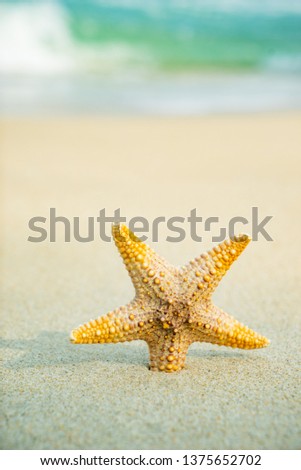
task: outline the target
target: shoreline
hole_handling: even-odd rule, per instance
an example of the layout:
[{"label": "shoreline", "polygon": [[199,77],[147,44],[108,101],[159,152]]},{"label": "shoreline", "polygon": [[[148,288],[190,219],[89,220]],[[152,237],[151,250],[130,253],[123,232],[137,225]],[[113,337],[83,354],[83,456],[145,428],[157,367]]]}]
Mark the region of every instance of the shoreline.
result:
[{"label": "shoreline", "polygon": [[162,116],[166,117],[179,116],[191,117],[202,115],[211,115],[268,112],[277,112],[301,109],[301,87],[300,74],[252,73],[254,74],[219,74],[176,77],[130,77],[124,81],[109,78],[101,80],[95,77],[60,77],[55,80],[37,76],[0,78],[0,116],[10,115],[15,116],[37,115],[54,116],[70,114],[80,114],[136,116]]}]

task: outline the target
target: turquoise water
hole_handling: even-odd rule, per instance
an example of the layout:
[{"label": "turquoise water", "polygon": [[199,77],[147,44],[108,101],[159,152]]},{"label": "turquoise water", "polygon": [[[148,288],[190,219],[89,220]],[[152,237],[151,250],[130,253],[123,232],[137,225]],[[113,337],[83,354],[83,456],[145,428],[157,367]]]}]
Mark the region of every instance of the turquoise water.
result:
[{"label": "turquoise water", "polygon": [[301,12],[291,7],[288,0],[278,3],[273,9],[272,2],[263,1],[219,2],[200,1],[180,2],[174,1],[92,2],[66,1],[64,3],[70,13],[70,27],[74,38],[82,44],[101,44],[115,41],[129,46],[137,51],[144,50],[146,55],[158,66],[163,69],[178,70],[262,68],[279,64],[294,68],[301,60]]},{"label": "turquoise water", "polygon": [[[44,103],[51,107],[55,103],[66,103],[67,108],[89,110],[99,103],[99,110],[117,109],[122,111],[130,108],[155,112],[199,112],[218,109],[245,109],[245,100],[249,100],[246,109],[301,107],[301,0],[55,0],[16,0],[0,1],[0,108],[5,109],[21,108],[24,101],[29,108]],[[218,77],[226,78],[218,81]]]}]

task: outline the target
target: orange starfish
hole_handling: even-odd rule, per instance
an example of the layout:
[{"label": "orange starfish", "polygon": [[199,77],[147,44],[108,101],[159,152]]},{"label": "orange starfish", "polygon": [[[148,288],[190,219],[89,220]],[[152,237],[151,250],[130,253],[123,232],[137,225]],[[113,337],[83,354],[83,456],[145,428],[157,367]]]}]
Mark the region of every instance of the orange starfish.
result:
[{"label": "orange starfish", "polygon": [[167,262],[141,241],[124,225],[113,225],[112,231],[115,242],[134,284],[136,295],[132,302],[85,324],[72,331],[71,338],[73,343],[113,343],[137,340],[143,340],[147,342],[150,352],[150,369],[156,371],[173,372],[183,368],[189,346],[194,342],[205,342],[237,348],[248,349],[262,348],[270,344],[267,339],[240,323],[231,316],[212,304],[211,297],[220,280],[245,248],[251,239],[246,234],[226,241],[191,261],[188,265],[178,269]]}]

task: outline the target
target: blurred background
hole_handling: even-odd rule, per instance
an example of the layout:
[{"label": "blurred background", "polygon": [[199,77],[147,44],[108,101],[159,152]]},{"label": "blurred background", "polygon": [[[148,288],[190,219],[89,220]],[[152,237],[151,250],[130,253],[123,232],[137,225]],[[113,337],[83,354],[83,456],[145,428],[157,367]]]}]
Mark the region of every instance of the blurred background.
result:
[{"label": "blurred background", "polygon": [[0,0],[0,111],[2,115],[20,115],[30,113],[94,113],[199,114],[215,112],[277,110],[301,108],[301,0],[76,0]]}]

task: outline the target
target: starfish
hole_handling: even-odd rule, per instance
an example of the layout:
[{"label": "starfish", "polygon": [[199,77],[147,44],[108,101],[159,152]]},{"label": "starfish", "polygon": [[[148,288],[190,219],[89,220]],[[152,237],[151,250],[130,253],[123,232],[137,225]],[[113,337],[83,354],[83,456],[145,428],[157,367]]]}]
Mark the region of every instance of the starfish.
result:
[{"label": "starfish", "polygon": [[211,298],[220,280],[251,240],[246,234],[227,240],[180,268],[172,266],[138,238],[124,225],[117,224],[112,227],[113,238],[129,273],[136,291],[135,297],[130,303],[85,324],[72,331],[70,340],[74,343],[113,343],[144,339],[148,345],[150,353],[150,370],[155,371],[174,372],[183,368],[189,346],[194,342],[204,342],[236,348],[249,349],[263,348],[269,344],[269,340],[248,328],[213,304]]}]

